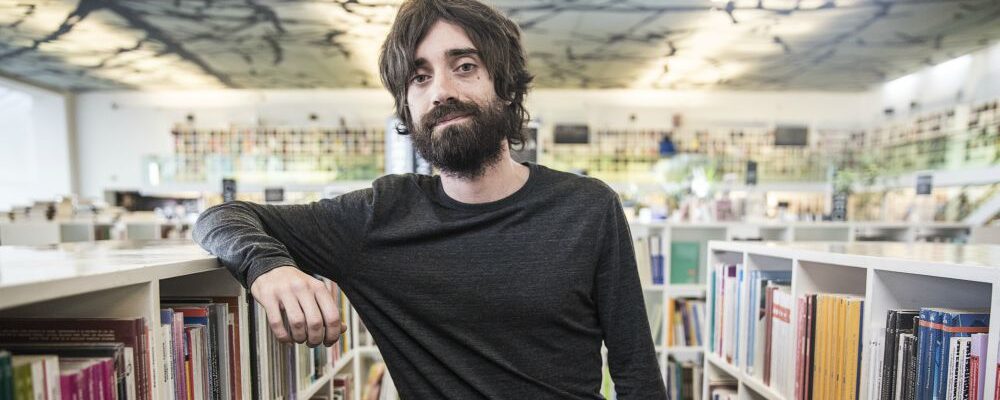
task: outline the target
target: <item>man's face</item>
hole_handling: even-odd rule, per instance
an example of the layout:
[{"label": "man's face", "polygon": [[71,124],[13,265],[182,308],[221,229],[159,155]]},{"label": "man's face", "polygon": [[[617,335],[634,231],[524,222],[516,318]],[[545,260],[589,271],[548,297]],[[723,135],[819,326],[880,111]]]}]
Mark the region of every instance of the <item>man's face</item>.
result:
[{"label": "man's face", "polygon": [[474,178],[481,176],[487,166],[499,160],[505,145],[504,123],[509,116],[505,112],[505,103],[500,101],[495,94],[492,80],[477,50],[463,30],[458,26],[439,20],[428,32],[418,46],[415,54],[416,70],[407,83],[407,106],[412,119],[410,130],[415,147],[425,159],[442,171],[461,178]]}]

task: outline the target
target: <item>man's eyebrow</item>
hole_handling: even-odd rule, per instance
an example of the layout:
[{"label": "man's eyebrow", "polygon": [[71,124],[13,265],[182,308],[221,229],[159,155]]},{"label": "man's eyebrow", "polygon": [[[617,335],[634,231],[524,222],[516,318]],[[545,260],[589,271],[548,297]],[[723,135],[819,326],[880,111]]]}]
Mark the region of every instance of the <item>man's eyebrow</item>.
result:
[{"label": "man's eyebrow", "polygon": [[[477,56],[478,58],[479,52],[477,49],[469,47],[470,48],[460,48],[447,50],[445,54],[447,57],[452,59],[467,56]],[[428,66],[429,62],[424,58],[417,58],[413,63],[413,70],[415,71]]]},{"label": "man's eyebrow", "polygon": [[474,48],[469,47],[467,48],[451,49],[446,52],[446,55],[450,58],[458,58],[466,56],[479,55],[479,51]]}]

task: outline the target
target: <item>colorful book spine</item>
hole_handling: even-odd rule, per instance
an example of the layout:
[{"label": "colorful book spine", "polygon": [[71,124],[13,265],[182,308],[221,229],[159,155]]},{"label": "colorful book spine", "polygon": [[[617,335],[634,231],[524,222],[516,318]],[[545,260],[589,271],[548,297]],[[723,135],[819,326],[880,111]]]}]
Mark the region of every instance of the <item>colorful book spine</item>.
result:
[{"label": "colorful book spine", "polygon": [[935,341],[933,368],[933,399],[945,398],[947,390],[949,349],[952,338],[965,338],[974,333],[987,333],[989,324],[989,311],[977,310],[965,310],[937,309],[941,316],[941,323]]},{"label": "colorful book spine", "polygon": [[940,330],[941,314],[935,310],[930,308],[922,308],[920,311],[920,321],[918,329],[918,352],[916,400],[935,400],[932,398],[933,390],[933,365],[934,343],[940,341]]}]

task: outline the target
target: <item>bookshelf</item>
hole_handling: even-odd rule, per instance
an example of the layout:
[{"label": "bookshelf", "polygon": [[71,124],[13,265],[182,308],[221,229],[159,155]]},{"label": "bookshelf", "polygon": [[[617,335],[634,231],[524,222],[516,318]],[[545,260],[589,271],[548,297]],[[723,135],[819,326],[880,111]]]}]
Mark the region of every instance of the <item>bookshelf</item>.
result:
[{"label": "bookshelf", "polygon": [[[71,243],[36,247],[0,246],[0,318],[144,318],[150,331],[152,379],[157,379],[158,369],[167,364],[165,351],[157,345],[165,334],[159,327],[161,299],[189,297],[234,298],[238,311],[239,351],[241,384],[241,399],[251,399],[251,370],[249,305],[246,292],[227,270],[219,267],[217,259],[188,240],[157,240],[153,241],[104,241],[85,243]],[[298,376],[294,379],[312,379],[297,387],[296,399],[308,400],[315,395],[332,395],[332,378],[342,372],[349,372],[353,380],[351,400],[360,400],[368,364],[381,360],[377,349],[369,344],[362,346],[359,338],[363,335],[355,312],[347,303],[351,317],[344,316],[349,331],[336,346],[341,346],[339,357],[330,351],[322,375],[317,377]],[[162,400],[166,397],[154,389],[152,400]]]},{"label": "bookshelf", "polygon": [[[867,240],[875,240],[911,243],[943,239],[961,242],[967,238],[973,227],[959,223],[931,223],[921,224],[854,222],[824,222],[762,223],[758,224],[738,222],[692,223],[657,222],[653,223],[631,222],[630,226],[634,239],[657,236],[664,243],[679,241],[697,244],[700,251],[703,255],[711,242],[731,240],[746,241],[819,242],[829,241],[844,242],[863,242]],[[699,260],[697,281],[690,283],[671,283],[671,246],[663,245],[661,251],[664,261],[663,284],[647,284],[643,286],[647,307],[651,307],[650,313],[668,310],[667,304],[677,299],[706,299],[705,273],[713,258],[701,256]],[[649,320],[655,337],[658,329],[662,335],[655,338],[661,369],[665,371],[670,358],[701,361],[703,346],[668,345],[670,332],[677,324],[664,319],[659,327],[654,316]],[[644,250],[637,247],[637,259],[651,256],[639,254]],[[702,320],[707,326],[708,322],[703,315]],[[704,358],[710,358],[712,354],[706,354]],[[644,264],[640,262],[638,267],[643,268]]]},{"label": "bookshelf", "polygon": [[[929,307],[984,308],[994,314],[1000,311],[1000,246],[958,245],[934,243],[763,243],[711,241],[706,252],[711,264],[741,265],[745,276],[752,271],[791,271],[790,293],[793,300],[803,295],[822,293],[854,295],[864,299],[861,317],[858,399],[871,399],[870,385],[875,379],[871,365],[878,359],[869,345],[884,334],[886,313],[892,309]],[[789,400],[794,397],[768,385],[747,371],[747,356],[733,357],[731,363],[706,346],[705,365],[705,383],[717,378],[737,380],[741,398],[779,400]],[[1000,339],[1000,319],[992,318],[989,325],[984,399],[993,399],[998,346]],[[746,351],[749,331],[747,309],[742,307],[750,302],[747,289],[752,285],[744,281],[738,288],[736,336],[739,352]],[[792,365],[796,363],[795,352],[779,351],[770,355]],[[799,314],[793,303],[790,318],[793,328]],[[705,342],[711,342],[714,334],[719,334],[719,325],[715,325]],[[717,297],[709,295],[709,310],[714,308]]]}]

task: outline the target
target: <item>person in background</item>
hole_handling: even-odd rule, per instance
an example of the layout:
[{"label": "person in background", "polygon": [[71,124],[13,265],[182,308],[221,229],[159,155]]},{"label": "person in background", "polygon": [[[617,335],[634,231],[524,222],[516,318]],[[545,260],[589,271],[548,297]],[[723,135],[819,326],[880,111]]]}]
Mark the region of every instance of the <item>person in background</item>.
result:
[{"label": "person in background", "polygon": [[269,326],[280,340],[328,346],[337,341],[344,328],[333,299],[313,274],[330,278],[341,287],[372,334],[402,399],[600,399],[603,341],[618,399],[666,399],[666,393],[647,319],[629,230],[618,195],[602,181],[550,169],[537,163],[513,161],[510,148],[524,144],[522,129],[528,117],[524,104],[530,80],[518,26],[493,8],[472,0],[414,0],[402,4],[382,49],[379,63],[382,81],[394,97],[396,113],[421,156],[439,170],[441,175],[395,174],[375,179],[372,187],[305,205],[262,205],[235,201],[212,207],[200,215],[193,237],[233,272],[266,310]]}]

